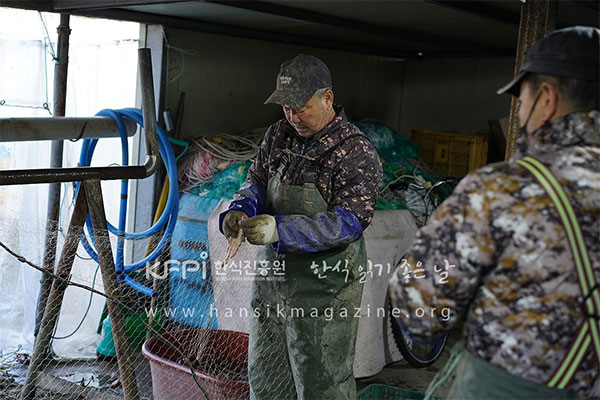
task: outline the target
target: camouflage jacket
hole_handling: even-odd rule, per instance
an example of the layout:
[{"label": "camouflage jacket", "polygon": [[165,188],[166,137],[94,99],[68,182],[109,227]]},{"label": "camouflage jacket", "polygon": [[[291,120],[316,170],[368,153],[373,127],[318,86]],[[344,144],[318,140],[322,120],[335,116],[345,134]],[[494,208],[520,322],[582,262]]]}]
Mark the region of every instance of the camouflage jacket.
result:
[{"label": "camouflage jacket", "polygon": [[[572,255],[556,209],[544,190],[526,169],[513,162],[527,155],[536,157],[552,170],[567,193],[582,229],[596,281],[600,283],[600,111],[573,113],[547,123],[521,140],[517,152],[511,161],[487,165],[467,175],[459,184],[452,195],[436,211],[427,224],[419,231],[402,267],[395,272],[390,284],[391,301],[401,317],[400,322],[413,334],[427,337],[451,328],[463,313],[467,313],[464,333],[467,349],[474,355],[525,379],[544,384],[559,365],[575,338],[576,328],[584,319],[578,300],[581,295]],[[599,369],[592,347],[567,389],[589,398],[591,387],[599,377]]]},{"label": "camouflage jacket", "polygon": [[268,129],[255,161],[249,171],[247,181],[238,192],[230,209],[241,209],[251,216],[270,211],[266,209],[266,191],[269,179],[275,176],[283,161],[286,160],[281,172],[281,182],[290,185],[302,185],[306,183],[314,183],[328,206],[327,212],[312,216],[290,215],[275,215],[280,241],[274,245],[276,251],[280,253],[314,252],[335,248],[359,239],[372,219],[382,177],[382,170],[378,155],[366,136],[354,125],[348,121],[344,109],[335,105],[336,117],[322,130],[307,138],[301,137],[285,119],[278,121]]}]

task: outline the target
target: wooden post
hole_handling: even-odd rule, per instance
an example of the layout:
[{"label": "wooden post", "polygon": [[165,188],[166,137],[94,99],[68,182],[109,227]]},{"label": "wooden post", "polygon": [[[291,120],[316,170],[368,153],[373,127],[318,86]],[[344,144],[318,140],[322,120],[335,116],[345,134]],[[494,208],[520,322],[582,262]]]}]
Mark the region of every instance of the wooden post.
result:
[{"label": "wooden post", "polygon": [[[60,281],[55,279],[52,284],[36,338],[33,354],[28,368],[27,375],[21,395],[21,399],[33,399],[35,396],[37,376],[46,364],[53,333],[58,319],[65,291],[67,286],[64,281]],[[76,200],[75,208],[72,215],[66,239],[56,271],[56,275],[68,281],[70,276],[73,263],[87,214],[86,192],[81,187]]]},{"label": "wooden post", "polygon": [[90,180],[84,182],[94,235],[105,292],[107,296],[107,307],[111,322],[112,330],[121,382],[126,400],[139,400],[139,394],[136,382],[134,364],[130,352],[125,323],[125,314],[120,304],[113,299],[121,300],[123,296],[120,289],[115,268],[108,230],[100,182],[99,180]]},{"label": "wooden post", "polygon": [[[517,47],[517,51],[515,61],[514,75],[516,75],[519,69],[526,59],[526,57],[535,42],[541,39],[554,30],[555,27],[559,0],[521,0],[522,4]],[[517,98],[511,95],[511,102],[509,118],[509,125],[505,159],[509,160],[516,149],[516,142],[520,134],[520,128],[518,118],[518,111],[519,103]]]}]

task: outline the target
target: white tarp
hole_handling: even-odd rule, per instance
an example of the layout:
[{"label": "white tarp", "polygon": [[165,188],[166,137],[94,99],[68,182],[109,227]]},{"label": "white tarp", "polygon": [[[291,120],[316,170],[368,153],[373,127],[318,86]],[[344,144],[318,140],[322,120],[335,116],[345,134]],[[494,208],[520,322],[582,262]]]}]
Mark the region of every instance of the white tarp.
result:
[{"label": "white tarp", "polygon": [[[139,24],[76,17],[72,16],[67,91],[67,116],[91,116],[103,108],[135,107]],[[52,103],[52,88],[54,65],[50,55],[50,47],[44,46],[42,26],[38,12],[0,8],[0,102],[0,118],[17,117],[49,117],[49,112],[41,108],[44,102]],[[40,276],[38,271],[19,262],[0,248],[0,354],[20,347],[30,351],[33,345],[33,331]],[[0,186],[0,240],[16,252],[37,265],[42,265],[46,224],[48,185]],[[104,302],[102,297],[94,295],[88,315],[83,319],[90,297],[90,292],[70,286],[66,292],[55,335],[59,337],[73,332],[83,318],[82,325],[72,337],[53,341],[53,349],[57,355],[68,358],[95,357],[95,347],[99,337],[96,331]],[[0,143],[0,169],[50,167],[50,141]],[[101,140],[94,154],[94,165],[105,165],[120,161],[120,147],[118,139]],[[60,252],[72,210],[73,185],[62,183],[60,224],[63,232],[58,234],[58,248]],[[114,224],[117,220],[120,182],[103,183],[106,213]],[[76,258],[72,272],[72,280],[91,286],[97,263]],[[82,141],[74,143],[65,141],[63,165],[71,167],[77,164]],[[55,41],[60,14],[44,14],[50,35]],[[99,272],[94,287],[100,291],[103,287]],[[87,258],[85,251],[80,247],[77,254]]]},{"label": "white tarp", "polygon": [[370,308],[372,316],[365,318],[361,316],[358,335],[354,368],[355,378],[364,377],[376,374],[388,363],[399,361],[402,357],[395,344],[389,319],[378,317],[375,310],[387,309],[387,289],[389,280],[394,270],[412,243],[418,229],[410,212],[406,210],[380,210],[375,212],[373,221],[364,233],[368,258],[371,263],[373,274],[365,282],[363,293],[361,310],[363,314]]}]

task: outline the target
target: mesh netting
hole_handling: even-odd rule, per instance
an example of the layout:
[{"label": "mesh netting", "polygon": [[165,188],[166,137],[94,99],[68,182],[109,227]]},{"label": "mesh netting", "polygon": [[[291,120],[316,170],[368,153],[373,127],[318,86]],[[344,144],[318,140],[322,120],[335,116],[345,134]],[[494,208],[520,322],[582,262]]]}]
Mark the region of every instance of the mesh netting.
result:
[{"label": "mesh netting", "polygon": [[[285,263],[261,264],[261,247],[251,245],[241,240],[231,243],[219,232],[218,215],[228,208],[233,191],[244,181],[249,163],[239,160],[220,161],[201,153],[201,149],[189,152],[180,163],[180,180],[187,185],[179,200],[177,220],[159,257],[135,268],[129,254],[152,254],[165,232],[146,238],[118,236],[106,229],[105,214],[118,215],[118,201],[104,198],[104,210],[100,210],[91,186],[85,186],[85,198],[76,198],[74,184],[62,184],[61,216],[58,226],[46,228],[46,210],[26,202],[20,187],[0,187],[0,309],[0,398],[20,398],[59,399],[89,398],[194,399],[245,399],[249,398],[248,355],[250,325],[258,316],[251,304],[252,286],[270,279],[285,279]],[[418,229],[407,210],[378,210],[365,236],[369,263],[359,268],[363,288],[362,303],[348,318],[359,318],[354,371],[355,378],[374,375],[389,362],[401,359],[391,329],[387,299],[387,282]],[[251,340],[272,343],[253,358],[272,366],[255,389],[277,394],[276,398],[295,398],[294,381],[281,339],[266,328]],[[95,216],[84,230],[85,216],[81,212],[89,202]],[[57,248],[56,262],[45,260],[43,248]],[[89,244],[84,246],[80,240],[83,234]],[[210,166],[208,172],[194,163]],[[43,295],[46,286],[51,295]]]},{"label": "mesh netting", "polygon": [[[123,386],[130,385],[127,391],[148,399],[245,399],[249,396],[248,373],[248,334],[253,313],[250,302],[252,285],[266,274],[257,261],[259,248],[244,242],[225,265],[230,243],[218,232],[218,214],[228,207],[230,201],[185,194],[181,198],[178,222],[170,240],[170,246],[159,259],[128,275],[134,280],[155,291],[155,298],[144,295],[122,281],[109,290],[102,270],[79,243],[72,268],[61,266],[53,274],[54,285],[65,290],[61,305],[45,311],[56,314],[56,323],[43,320],[37,330],[38,340],[44,324],[53,324],[51,345],[42,352],[41,362],[35,367],[35,398],[124,398]],[[10,308],[2,318],[4,324],[13,324],[11,329],[2,328],[3,346],[0,355],[1,379],[0,392],[3,398],[18,398],[31,373],[35,313],[44,255],[29,253],[28,244],[44,241],[44,219],[17,220],[18,210],[4,209],[0,255],[2,297],[21,297],[21,303],[7,302]],[[400,255],[388,252],[395,247],[376,239],[376,231],[367,243],[371,253],[382,255],[370,261],[370,272],[364,274],[365,286],[361,310],[355,369],[356,377],[375,374],[390,360],[399,360],[400,356],[394,346],[385,311],[385,290],[392,266],[399,261]],[[265,380],[284,398],[294,398],[293,383],[284,365]],[[120,370],[116,345],[117,337],[126,339],[134,371],[129,381]],[[114,254],[118,238],[107,232],[94,231],[95,249],[109,243]],[[68,247],[68,220],[55,233],[59,250]],[[112,301],[122,312],[123,321],[116,324],[106,307]],[[282,363],[279,350],[260,355],[265,362]],[[129,244],[150,249],[152,238]],[[389,239],[388,226],[381,226],[381,236]],[[399,252],[409,245],[401,242]],[[72,237],[79,237],[81,231],[77,229]],[[389,216],[381,216],[382,221],[390,221]],[[284,269],[268,273],[285,273]],[[272,337],[260,338],[273,342]]]}]

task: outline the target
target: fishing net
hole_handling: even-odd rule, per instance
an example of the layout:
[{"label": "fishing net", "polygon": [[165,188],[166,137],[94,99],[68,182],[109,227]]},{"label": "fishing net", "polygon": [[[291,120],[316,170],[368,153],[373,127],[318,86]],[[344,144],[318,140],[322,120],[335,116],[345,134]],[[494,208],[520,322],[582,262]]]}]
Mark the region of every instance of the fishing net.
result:
[{"label": "fishing net", "polygon": [[390,127],[376,121],[366,120],[356,124],[367,136],[377,151],[382,162],[383,177],[378,199],[375,210],[397,210],[408,209],[413,216],[418,226],[423,226],[438,205],[451,194],[455,182],[444,182],[444,177],[420,160],[420,151],[417,144],[402,136]]},{"label": "fishing net", "polygon": [[[249,160],[222,159],[201,149],[189,153],[179,164],[180,194],[173,229],[145,236],[119,233],[106,226],[106,218],[113,223],[119,216],[119,196],[106,196],[118,192],[119,181],[103,182],[103,214],[91,183],[79,188],[73,183],[63,183],[59,224],[46,228],[45,207],[23,201],[37,185],[0,187],[0,315],[0,398],[7,398],[72,399],[79,398],[110,399],[124,398],[157,399],[247,399],[249,395],[248,368],[248,336],[251,319],[257,317],[250,303],[253,284],[267,276],[285,278],[285,263],[263,264],[260,260],[260,247],[249,244],[240,237],[232,244],[219,232],[218,215],[227,209],[233,194],[246,179]],[[354,368],[356,378],[374,375],[389,362],[402,359],[392,335],[386,292],[387,282],[413,238],[417,228],[406,210],[383,210],[377,212],[371,226],[365,233],[369,262],[360,269],[364,288],[362,306],[351,317],[360,318]],[[293,387],[283,365],[273,370],[267,380],[282,398],[294,398]],[[53,261],[44,258],[44,248],[56,247],[58,256]],[[132,258],[140,251],[148,257],[158,249],[157,256],[143,263]],[[281,357],[273,349],[260,358]],[[84,223],[89,210],[99,217]],[[49,298],[39,294],[51,287]],[[271,340],[270,334],[266,334],[258,340]]]},{"label": "fishing net", "polygon": [[[162,255],[139,270],[126,272],[129,278],[154,291],[154,298],[133,288],[117,273],[111,282],[77,239],[84,233],[94,249],[109,246],[114,256],[121,238],[107,230],[93,229],[93,242],[87,228],[69,231],[69,220],[77,208],[72,184],[62,184],[66,193],[59,226],[52,230],[59,254],[75,240],[76,255],[72,264],[57,261],[49,281],[64,292],[61,303],[46,309],[46,315],[54,313],[55,321],[46,317],[38,323],[37,340],[49,324],[51,340],[31,370],[36,354],[34,348],[35,313],[41,278],[37,268],[43,268],[43,251],[33,251],[33,243],[43,243],[46,232],[44,215],[24,217],[17,203],[11,202],[12,187],[1,188],[4,199],[0,232],[1,304],[9,309],[1,315],[3,345],[0,354],[1,398],[18,399],[32,374],[36,379],[28,398],[51,399],[99,398],[103,399],[132,398],[134,392],[144,399],[247,399],[249,390],[247,371],[248,332],[253,313],[250,303],[252,284],[263,275],[263,266],[259,261],[259,247],[243,242],[236,252],[230,252],[229,243],[218,231],[218,214],[228,208],[229,201],[190,193],[181,194],[176,226]],[[385,246],[368,252],[375,255],[364,269],[365,293],[361,309],[355,371],[357,377],[376,374],[389,360],[400,360],[388,323],[388,310],[385,305],[387,281],[408,243],[399,243],[397,238],[409,239],[415,231],[391,238],[389,233],[401,226],[408,226],[409,220],[383,228],[382,221],[400,221],[397,217],[377,215],[374,224],[382,227],[379,237],[368,237],[368,246]],[[279,387],[282,398],[291,397],[280,369],[274,369],[268,378],[274,387]],[[151,237],[127,241],[124,248],[141,247],[149,253],[159,240]],[[117,341],[125,341],[133,372],[128,375],[118,368],[123,361],[123,350],[117,351]],[[29,299],[19,305],[8,300],[10,296]],[[285,275],[285,265],[272,266],[277,274]],[[122,312],[116,321],[110,308],[111,304]],[[125,256],[124,267],[134,261]],[[110,211],[107,198],[106,211]]]},{"label": "fishing net", "polygon": [[[218,214],[228,207],[229,201],[190,194],[182,194],[176,227],[170,238],[170,244],[161,257],[139,270],[127,273],[130,278],[155,291],[155,297],[146,296],[119,279],[110,289],[98,262],[93,261],[79,242],[72,267],[59,263],[50,280],[65,291],[61,304],[46,309],[46,313],[56,313],[55,323],[47,318],[38,323],[38,340],[46,324],[52,324],[51,341],[32,372],[35,311],[41,274],[34,268],[43,268],[43,255],[30,253],[29,245],[44,240],[44,219],[18,220],[19,210],[3,208],[0,255],[2,304],[11,304],[11,310],[0,317],[3,323],[12,325],[10,332],[2,331],[12,339],[4,342],[0,355],[1,398],[18,399],[30,375],[34,373],[36,385],[29,398],[50,399],[100,398],[111,399],[127,397],[136,392],[144,399],[247,399],[249,390],[247,371],[248,332],[253,312],[250,302],[252,283],[263,275],[263,266],[259,261],[259,247],[243,242],[236,252],[229,251],[229,243],[218,231]],[[383,329],[389,315],[385,303],[387,279],[402,255],[389,253],[395,243],[384,249],[376,249],[373,253],[381,256],[372,259],[365,274],[365,298],[361,312],[355,371],[356,377],[375,374],[390,360],[400,360],[391,335]],[[123,352],[117,353],[117,338],[128,343],[127,351],[133,366],[133,377],[127,378],[119,368],[118,358],[123,359]],[[108,231],[94,230],[94,248],[109,245],[114,254],[120,239]],[[59,251],[64,250],[67,236],[78,238],[83,232],[78,228],[68,235],[68,219],[54,233]],[[282,399],[287,397],[283,390],[291,387],[282,382],[284,374],[274,369],[268,381],[281,386]],[[5,299],[23,293],[31,300],[18,306]],[[156,239],[136,239],[132,245],[151,249]],[[106,306],[111,303],[122,311],[120,323],[113,320],[114,315]],[[285,265],[273,265],[277,274],[285,275]],[[373,238],[372,245],[381,243]]]}]

